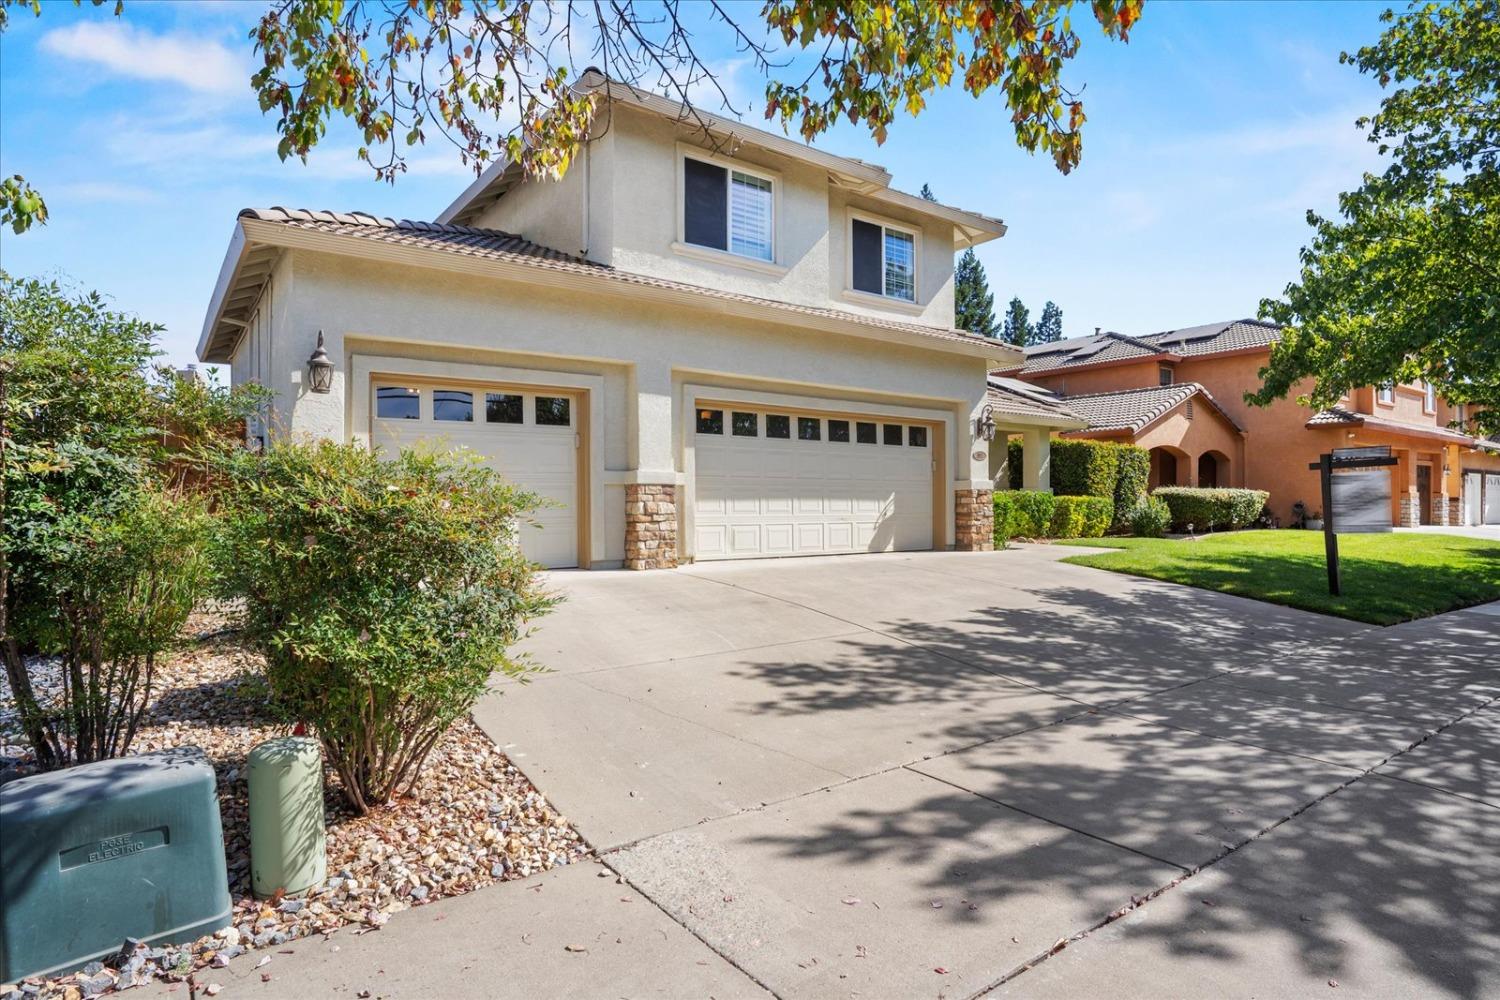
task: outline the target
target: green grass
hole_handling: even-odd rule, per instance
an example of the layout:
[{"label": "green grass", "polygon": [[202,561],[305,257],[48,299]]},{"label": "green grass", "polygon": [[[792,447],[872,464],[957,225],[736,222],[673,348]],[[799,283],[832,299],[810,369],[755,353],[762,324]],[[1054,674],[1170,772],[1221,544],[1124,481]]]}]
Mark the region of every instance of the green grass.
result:
[{"label": "green grass", "polygon": [[1500,598],[1500,542],[1432,533],[1340,535],[1343,595],[1335,598],[1328,593],[1322,532],[1284,530],[1232,532],[1200,536],[1197,541],[1135,538],[1075,539],[1058,544],[1105,547],[1119,551],[1071,556],[1066,562],[1168,581],[1386,626]]}]

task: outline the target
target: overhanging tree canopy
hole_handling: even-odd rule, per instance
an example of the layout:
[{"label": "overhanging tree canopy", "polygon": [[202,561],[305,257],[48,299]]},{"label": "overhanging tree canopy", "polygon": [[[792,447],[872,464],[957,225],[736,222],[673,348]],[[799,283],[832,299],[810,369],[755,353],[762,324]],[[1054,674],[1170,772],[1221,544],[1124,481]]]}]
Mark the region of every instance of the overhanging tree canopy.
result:
[{"label": "overhanging tree canopy", "polygon": [[1341,57],[1392,90],[1375,115],[1358,122],[1392,162],[1382,175],[1366,175],[1360,189],[1341,195],[1337,220],[1307,213],[1314,237],[1301,254],[1302,272],[1279,299],[1264,300],[1260,314],[1286,328],[1261,374],[1264,386],[1246,399],[1261,406],[1295,392],[1310,406],[1330,406],[1353,388],[1392,381],[1430,380],[1445,399],[1487,407],[1476,418],[1483,429],[1500,431],[1500,92],[1500,0],[1462,0],[1450,5],[1413,6],[1405,15],[1383,14],[1389,25],[1377,43]]},{"label": "overhanging tree canopy", "polygon": [[[767,75],[764,116],[811,142],[841,119],[864,125],[882,143],[898,112],[918,114],[933,93],[957,81],[976,98],[993,88],[1002,92],[1018,145],[1047,153],[1064,174],[1079,163],[1085,114],[1081,91],[1063,83],[1063,66],[1077,54],[1082,40],[1069,15],[1077,0],[887,0],[877,3],[830,0],[766,0],[758,16],[716,0],[686,5],[682,0],[567,2],[560,0],[275,0],[251,34],[263,62],[252,81],[263,110],[276,112],[281,158],[305,157],[337,118],[349,119],[362,135],[358,154],[379,179],[392,180],[406,169],[405,150],[432,137],[450,140],[461,160],[478,170],[499,157],[519,163],[530,176],[564,174],[584,138],[598,95],[571,89],[583,66],[596,65],[613,80],[663,91],[693,109],[700,94],[735,111],[703,42],[711,28]],[[19,174],[0,184],[0,220],[20,232],[46,219],[45,201]],[[1141,13],[1143,0],[1086,0],[1102,34],[1125,42]],[[0,0],[0,31],[9,5],[42,12],[40,0]]]}]

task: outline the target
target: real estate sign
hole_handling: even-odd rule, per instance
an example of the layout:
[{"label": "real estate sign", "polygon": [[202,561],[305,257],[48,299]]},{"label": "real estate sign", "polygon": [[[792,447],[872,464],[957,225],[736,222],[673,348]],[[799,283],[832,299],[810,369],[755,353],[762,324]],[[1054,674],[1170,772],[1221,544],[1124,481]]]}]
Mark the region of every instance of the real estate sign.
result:
[{"label": "real estate sign", "polygon": [[1336,534],[1392,532],[1391,501],[1391,474],[1385,467],[1365,470],[1333,473],[1330,478],[1332,508],[1327,513]]}]

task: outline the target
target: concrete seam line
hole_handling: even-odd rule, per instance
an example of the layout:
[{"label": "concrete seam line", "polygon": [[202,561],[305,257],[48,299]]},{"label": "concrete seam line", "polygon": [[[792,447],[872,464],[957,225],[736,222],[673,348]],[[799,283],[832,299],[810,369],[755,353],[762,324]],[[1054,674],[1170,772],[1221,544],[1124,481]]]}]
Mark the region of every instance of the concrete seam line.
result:
[{"label": "concrete seam line", "polygon": [[[1490,707],[1500,703],[1500,696],[1483,702],[1423,736],[1406,748],[1391,755],[1372,767],[1361,771],[1351,778],[1271,824],[1245,840],[1169,883],[1127,905],[1112,911],[1098,922],[1064,938],[1052,948],[1017,967],[997,980],[970,995],[971,999],[980,997],[1030,970],[1071,945],[1161,896],[1192,878],[1334,795],[1369,777],[1378,768],[1422,745],[1453,726]],[[1442,789],[1434,790],[1463,799],[1467,797]]]},{"label": "concrete seam line", "polygon": [[611,871],[625,884],[645,898],[673,923],[679,926],[732,967],[773,997],[781,997],[770,986],[738,963],[734,959],[676,917],[649,893],[629,880],[627,876],[609,863],[605,856],[600,855],[600,862]]}]

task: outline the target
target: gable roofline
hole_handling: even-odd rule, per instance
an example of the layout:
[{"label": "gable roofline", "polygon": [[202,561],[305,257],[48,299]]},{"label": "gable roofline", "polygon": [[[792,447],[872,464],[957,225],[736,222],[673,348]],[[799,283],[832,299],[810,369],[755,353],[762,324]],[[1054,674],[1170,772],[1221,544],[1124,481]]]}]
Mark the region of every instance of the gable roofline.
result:
[{"label": "gable roofline", "polygon": [[635,273],[584,260],[498,230],[384,218],[362,213],[317,212],[278,208],[241,210],[211,301],[197,347],[199,360],[221,362],[229,360],[282,249],[299,249],[418,267],[427,267],[593,293],[623,295],[742,317],[985,359],[986,364],[1014,363],[1015,350],[999,342],[956,329],[918,324],[832,308],[779,301]]},{"label": "gable roofline", "polygon": [[1157,386],[1060,396],[1060,400],[1066,405],[1076,408],[1085,403],[1102,400],[1116,400],[1160,394],[1162,399],[1127,423],[1090,425],[1086,430],[1072,432],[1076,435],[1103,434],[1135,436],[1147,430],[1189,401],[1201,396],[1205,402],[1239,434],[1244,435],[1246,430],[1218,402],[1204,386],[1196,382],[1183,382],[1165,386]]},{"label": "gable roofline", "polygon": [[[1026,348],[1025,363],[1017,370],[1022,377],[1048,377],[1058,373],[1115,367],[1155,360],[1174,363],[1191,358],[1231,356],[1264,352],[1278,339],[1280,328],[1274,324],[1255,319],[1236,319],[1227,321],[1174,329],[1140,336],[1132,336],[1111,332]],[[1088,350],[1105,339],[1136,349],[1141,353],[1094,358],[1100,349]]]},{"label": "gable roofline", "polygon": [[[828,170],[830,182],[855,194],[889,205],[947,221],[955,227],[954,248],[963,249],[1001,237],[1008,231],[1004,222],[997,218],[928,200],[890,187],[891,175],[885,168],[859,159],[828,153],[808,143],[685,105],[679,102],[604,76],[590,67],[573,86],[573,92],[599,94],[608,103],[634,107],[665,118],[692,123],[732,147],[751,146]],[[436,217],[439,223],[469,223],[521,179],[519,166],[505,159],[492,164]]]}]

